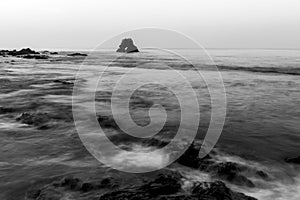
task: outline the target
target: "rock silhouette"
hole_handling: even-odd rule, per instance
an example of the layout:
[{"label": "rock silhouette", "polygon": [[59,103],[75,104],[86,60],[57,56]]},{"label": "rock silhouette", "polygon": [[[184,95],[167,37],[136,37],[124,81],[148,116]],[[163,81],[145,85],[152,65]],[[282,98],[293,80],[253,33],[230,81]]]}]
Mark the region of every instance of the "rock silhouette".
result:
[{"label": "rock silhouette", "polygon": [[139,52],[138,48],[134,45],[133,40],[130,38],[126,38],[124,39],[123,39],[117,50],[117,52],[128,53],[132,53]]}]

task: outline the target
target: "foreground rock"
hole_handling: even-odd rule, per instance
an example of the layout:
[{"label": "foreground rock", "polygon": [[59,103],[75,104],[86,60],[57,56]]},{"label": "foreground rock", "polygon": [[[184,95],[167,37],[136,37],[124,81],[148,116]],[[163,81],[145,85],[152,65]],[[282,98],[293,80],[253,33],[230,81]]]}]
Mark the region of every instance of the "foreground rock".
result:
[{"label": "foreground rock", "polygon": [[29,190],[26,196],[28,200],[65,199],[83,200],[84,199],[113,200],[137,200],[141,199],[146,200],[172,200],[183,199],[194,200],[198,199],[215,200],[254,200],[256,199],[248,196],[241,193],[235,192],[228,188],[224,183],[219,181],[213,182],[196,182],[188,189],[182,189],[183,181],[183,177],[179,172],[168,170],[160,170],[159,172],[155,172],[150,176],[146,174],[144,175],[140,175],[129,182],[121,181],[122,177],[117,178],[107,177],[91,180],[93,181],[84,180],[73,177],[68,177],[64,178],[60,181],[56,181],[43,187]]},{"label": "foreground rock", "polygon": [[201,145],[196,143],[193,143],[181,157],[176,161],[183,165],[203,171],[209,173],[212,177],[226,181],[236,185],[245,186],[252,188],[256,185],[248,178],[249,174],[255,178],[259,178],[265,180],[269,180],[269,175],[263,171],[240,164],[232,162],[217,161],[217,160],[212,158],[212,156],[208,155],[202,159],[198,157],[199,150]]},{"label": "foreground rock", "polygon": [[133,40],[130,38],[126,38],[124,39],[123,39],[117,50],[117,52],[128,53],[132,53],[139,52],[138,48],[135,46]]}]

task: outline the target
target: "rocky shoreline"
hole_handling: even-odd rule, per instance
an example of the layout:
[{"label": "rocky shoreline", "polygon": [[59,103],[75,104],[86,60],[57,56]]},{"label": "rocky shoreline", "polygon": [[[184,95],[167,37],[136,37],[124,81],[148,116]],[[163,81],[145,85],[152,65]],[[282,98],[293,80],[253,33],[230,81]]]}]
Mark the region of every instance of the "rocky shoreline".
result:
[{"label": "rocky shoreline", "polygon": [[52,58],[52,56],[60,56],[77,57],[86,57],[87,55],[88,54],[78,53],[78,52],[67,54],[68,55],[61,54],[57,52],[43,51],[39,52],[31,49],[29,48],[22,48],[24,49],[16,50],[0,50],[0,56],[4,57],[8,57],[8,56],[21,58],[28,59],[46,60]]},{"label": "rocky shoreline", "polygon": [[[152,173],[151,178],[149,174],[139,175],[132,177],[129,175],[123,175],[123,177],[93,177],[95,178],[85,180],[77,177],[65,177],[60,180],[51,183],[41,188],[32,189],[27,192],[26,198],[29,200],[52,200],[65,199],[63,198],[82,200],[92,199],[105,200],[135,200],[139,199],[152,200],[175,200],[179,199],[194,200],[198,199],[215,200],[255,200],[255,198],[230,190],[222,181],[206,182],[195,182],[189,187],[183,187],[184,181],[184,177],[178,172],[167,169]],[[126,179],[131,179],[131,182],[124,182],[123,178]]]}]

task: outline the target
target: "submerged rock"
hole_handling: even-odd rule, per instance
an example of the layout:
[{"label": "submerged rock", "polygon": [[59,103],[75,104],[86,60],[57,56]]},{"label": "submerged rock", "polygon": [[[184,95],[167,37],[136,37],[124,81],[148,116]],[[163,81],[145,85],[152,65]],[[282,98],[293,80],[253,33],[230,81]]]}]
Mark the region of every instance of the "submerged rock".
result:
[{"label": "submerged rock", "polygon": [[101,127],[108,128],[119,129],[118,125],[117,124],[113,118],[114,117],[106,116],[98,116],[98,121]]},{"label": "submerged rock", "polygon": [[136,45],[135,47],[133,40],[130,38],[126,38],[124,39],[123,39],[117,50],[117,52],[128,53],[132,53],[139,52],[139,50],[138,49]]},{"label": "submerged rock", "polygon": [[87,56],[87,54],[79,53],[70,53],[72,54],[67,54],[67,56],[73,56],[71,57],[81,56],[85,56],[83,57]]},{"label": "submerged rock", "polygon": [[10,107],[0,107],[0,114],[2,114],[11,113],[15,111],[17,109]]},{"label": "submerged rock", "polygon": [[21,122],[22,123],[29,125],[36,126],[40,129],[45,129],[50,128],[45,124],[50,121],[50,116],[46,113],[30,113],[24,112],[26,113],[23,113],[16,118],[16,120]]},{"label": "submerged rock", "polygon": [[46,55],[38,55],[40,54],[37,55],[33,54],[35,55],[29,54],[24,56],[21,58],[32,59],[46,59],[50,58]]},{"label": "submerged rock", "polygon": [[300,156],[292,158],[286,158],[285,160],[287,163],[300,164]]},{"label": "submerged rock", "polygon": [[62,80],[58,79],[53,81],[55,83],[60,83],[64,85],[74,85],[74,80]]}]

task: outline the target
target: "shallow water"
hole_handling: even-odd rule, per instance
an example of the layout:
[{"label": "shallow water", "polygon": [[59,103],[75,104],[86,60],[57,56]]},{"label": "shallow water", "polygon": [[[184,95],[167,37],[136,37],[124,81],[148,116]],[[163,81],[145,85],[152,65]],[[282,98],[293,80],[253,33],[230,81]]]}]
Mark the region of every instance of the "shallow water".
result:
[{"label": "shallow water", "polygon": [[[273,180],[265,181],[252,179],[258,187],[252,189],[231,185],[231,187],[260,199],[299,199],[299,190],[300,184],[299,167],[285,163],[283,158],[299,156],[300,130],[299,120],[300,114],[300,80],[298,75],[300,60],[300,51],[270,50],[208,50],[217,65],[230,67],[220,68],[226,91],[227,103],[227,113],[223,132],[217,144],[218,155],[217,159],[240,163],[262,169],[271,174]],[[80,141],[74,126],[72,111],[72,84],[63,84],[54,80],[73,81],[81,62],[77,60],[69,60],[61,59],[46,61],[41,61],[10,58],[0,58],[0,107],[13,109],[8,112],[0,112],[0,181],[1,199],[21,199],[28,188],[39,180],[48,179],[95,168],[107,169],[90,155]],[[90,84],[94,84],[97,79],[97,72],[110,65],[99,84],[96,95],[96,106],[97,114],[104,115],[111,114],[110,107],[111,92],[116,81],[140,62],[162,62],[167,63],[179,70],[183,63],[171,55],[164,55],[151,51],[146,51],[138,55],[127,55],[112,63],[108,63],[115,53],[105,51],[94,54],[94,58],[87,61],[83,71],[83,79],[79,80],[85,93],[92,93],[88,89]],[[141,88],[135,93],[136,99],[131,104],[131,116],[136,123],[145,125],[149,123],[148,108],[154,104],[161,104],[166,108],[168,116],[167,123],[171,126],[170,132],[175,132],[171,127],[176,127],[180,119],[180,109],[175,97],[168,89],[157,84],[148,84]],[[159,78],[164,84],[180,91],[183,95],[187,95],[186,90],[182,82],[173,75],[170,70],[155,64],[140,67],[131,74],[130,78],[119,97],[124,96],[133,85],[142,80]],[[210,119],[210,101],[205,84],[194,72],[186,67],[180,72],[187,77],[199,98],[200,112],[200,130],[197,137],[203,139]],[[111,160],[121,165],[125,164],[134,167],[145,167],[149,165],[160,166],[170,158],[168,154],[149,154],[147,158],[129,153],[112,155]],[[31,125],[25,125],[15,120],[22,112],[31,112],[46,113],[51,116],[44,129]],[[194,50],[179,50],[180,54],[200,66],[204,66],[202,73],[212,80],[218,75],[207,66],[212,63],[200,53]],[[199,179],[210,177],[190,169],[191,176],[199,175]],[[134,145],[133,151],[146,152],[150,149]],[[113,135],[119,131],[108,127],[105,131],[106,135]],[[82,102],[82,107],[87,107],[84,96],[76,100]],[[86,128],[87,132],[91,128],[85,123],[80,124]],[[263,70],[250,70],[254,67],[263,68]],[[184,125],[187,132],[189,126],[188,122]],[[289,73],[292,69],[293,75]],[[11,63],[12,59],[16,61]]]}]

